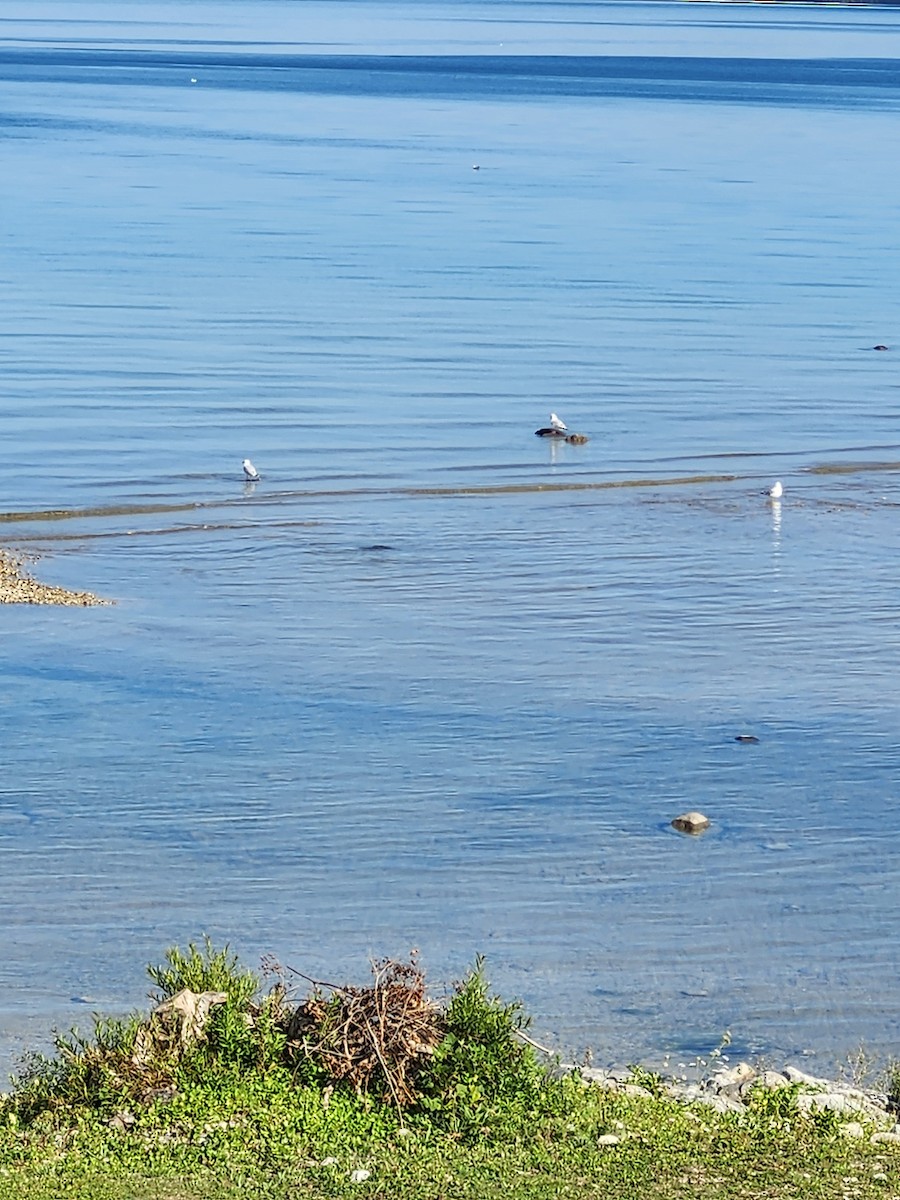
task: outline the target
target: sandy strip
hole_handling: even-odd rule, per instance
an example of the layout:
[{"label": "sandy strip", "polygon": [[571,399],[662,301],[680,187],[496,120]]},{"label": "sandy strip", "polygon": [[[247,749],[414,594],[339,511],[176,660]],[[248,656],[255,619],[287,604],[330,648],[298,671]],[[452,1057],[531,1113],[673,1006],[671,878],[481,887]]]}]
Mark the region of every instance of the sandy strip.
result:
[{"label": "sandy strip", "polygon": [[77,592],[32,580],[25,571],[22,559],[7,551],[0,550],[0,604],[25,604],[58,605],[87,607],[114,603],[87,592]]}]

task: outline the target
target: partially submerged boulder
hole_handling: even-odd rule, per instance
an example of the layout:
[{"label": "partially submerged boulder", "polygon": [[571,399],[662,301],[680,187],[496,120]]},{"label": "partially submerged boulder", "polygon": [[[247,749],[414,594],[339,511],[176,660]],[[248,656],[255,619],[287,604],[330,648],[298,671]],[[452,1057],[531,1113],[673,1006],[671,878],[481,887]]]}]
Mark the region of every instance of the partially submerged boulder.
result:
[{"label": "partially submerged boulder", "polygon": [[697,811],[691,811],[674,818],[670,825],[680,832],[693,835],[701,833],[710,827],[711,822],[709,818]]}]

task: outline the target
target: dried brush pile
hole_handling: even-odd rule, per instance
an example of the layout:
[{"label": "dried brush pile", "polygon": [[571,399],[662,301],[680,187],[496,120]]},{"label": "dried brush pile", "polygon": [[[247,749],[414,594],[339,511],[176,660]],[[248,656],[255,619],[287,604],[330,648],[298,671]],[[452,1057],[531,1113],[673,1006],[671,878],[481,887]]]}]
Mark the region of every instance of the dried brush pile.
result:
[{"label": "dried brush pile", "polygon": [[411,1107],[418,1099],[417,1080],[443,1038],[446,1024],[443,1012],[427,997],[424,976],[413,955],[408,963],[387,959],[373,963],[373,984],[367,987],[337,986],[310,980],[315,990],[302,1004],[284,1014],[282,1025],[292,1058],[314,1063],[326,1073],[333,1084],[349,1084],[359,1095],[371,1093],[400,1108]]}]

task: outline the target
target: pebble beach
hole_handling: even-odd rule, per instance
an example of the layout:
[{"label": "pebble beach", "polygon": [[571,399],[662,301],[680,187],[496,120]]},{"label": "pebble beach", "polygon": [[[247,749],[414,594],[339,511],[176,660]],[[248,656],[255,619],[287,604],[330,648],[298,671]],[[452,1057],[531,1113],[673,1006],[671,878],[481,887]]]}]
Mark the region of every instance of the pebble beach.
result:
[{"label": "pebble beach", "polygon": [[32,578],[26,568],[24,559],[8,551],[0,551],[0,603],[11,604],[55,605],[85,607],[106,605],[112,603],[89,592],[74,591],[63,587],[43,583]]}]

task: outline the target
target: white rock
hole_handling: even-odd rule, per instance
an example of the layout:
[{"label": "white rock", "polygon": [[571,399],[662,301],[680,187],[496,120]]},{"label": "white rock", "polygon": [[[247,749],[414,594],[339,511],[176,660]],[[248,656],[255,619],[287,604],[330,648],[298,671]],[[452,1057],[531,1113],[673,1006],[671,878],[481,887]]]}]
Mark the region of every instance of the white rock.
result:
[{"label": "white rock", "polygon": [[618,1145],[621,1140],[616,1134],[605,1134],[599,1136],[597,1140],[598,1146],[611,1146]]},{"label": "white rock", "polygon": [[335,1157],[327,1157],[321,1161],[320,1166],[333,1166],[338,1163],[338,1159]]},{"label": "white rock", "polygon": [[861,1138],[865,1136],[865,1131],[863,1126],[857,1122],[844,1122],[839,1128],[841,1134],[849,1138]]},{"label": "white rock", "polygon": [[371,1172],[365,1169],[356,1169],[349,1174],[350,1181],[354,1183],[360,1183],[364,1182],[370,1178]]},{"label": "white rock", "polygon": [[884,1143],[891,1144],[900,1144],[900,1133],[890,1132],[876,1132],[870,1137],[870,1142],[874,1144]]},{"label": "white rock", "polygon": [[710,819],[700,812],[692,811],[680,815],[671,821],[671,825],[681,832],[692,834],[697,834],[706,830],[711,824]]}]

